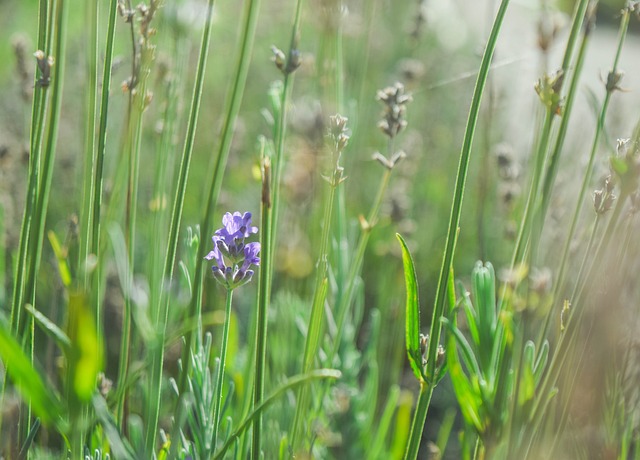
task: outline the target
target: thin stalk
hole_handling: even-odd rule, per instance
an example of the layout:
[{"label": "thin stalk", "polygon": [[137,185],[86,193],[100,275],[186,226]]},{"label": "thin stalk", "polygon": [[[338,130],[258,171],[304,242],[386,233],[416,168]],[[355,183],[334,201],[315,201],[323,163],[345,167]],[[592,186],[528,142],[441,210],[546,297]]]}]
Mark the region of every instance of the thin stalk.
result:
[{"label": "thin stalk", "polygon": [[[184,202],[198,118],[209,47],[213,12],[214,0],[209,0],[207,9],[205,27],[203,32],[194,88],[192,96],[190,112],[185,141],[180,167],[177,186],[173,204],[171,221],[162,277],[159,302],[153,317],[158,335],[153,346],[150,379],[151,398],[148,409],[148,423],[145,443],[147,452],[154,452],[160,406],[164,351],[164,340],[168,320],[169,298],[165,283],[171,283],[172,279]],[[183,359],[182,363],[185,368],[183,378],[187,375],[186,369],[190,360],[187,354],[187,359]],[[205,245],[200,244],[198,250],[200,254]],[[198,263],[196,267],[201,267],[203,263]]]},{"label": "thin stalk", "polygon": [[[47,85],[39,85],[35,79],[35,85],[31,116],[30,129],[29,172],[27,182],[27,191],[25,199],[25,210],[20,229],[18,256],[14,279],[10,315],[10,333],[15,337],[19,337],[24,310],[24,303],[25,281],[29,260],[33,255],[29,244],[31,237],[31,229],[36,198],[39,182],[42,136],[44,128],[44,117],[46,110],[46,99]],[[53,26],[49,23],[48,0],[39,0],[38,50],[45,50],[46,57],[49,51],[46,47],[47,29]],[[0,406],[3,406],[7,380],[4,379],[0,391]],[[2,417],[0,417],[0,428],[2,425]]]},{"label": "thin stalk", "polygon": [[536,265],[537,251],[545,219],[547,213],[561,155],[568,128],[574,101],[577,94],[582,69],[584,62],[589,41],[590,33],[594,25],[595,17],[592,16],[585,27],[583,37],[576,61],[570,85],[567,94],[566,101],[563,107],[563,113],[558,131],[554,148],[549,158],[541,190],[541,201],[537,210],[533,218],[533,226],[534,230],[531,236],[531,250],[529,255],[530,261],[528,265],[530,268]]},{"label": "thin stalk", "polygon": [[405,459],[417,459],[420,445],[422,437],[422,433],[427,414],[434,388],[434,386],[422,381],[418,400],[412,423],[406,452],[405,453]]},{"label": "thin stalk", "polygon": [[[243,28],[240,49],[235,69],[229,103],[221,135],[221,139],[214,167],[208,187],[208,191],[200,226],[201,235],[210,235],[211,219],[218,199],[227,162],[236,121],[242,99],[252,52],[259,8],[260,0],[250,0],[245,3],[245,10]],[[204,264],[197,262],[194,278],[195,291],[190,302],[188,317],[195,317],[201,315],[202,304],[197,300],[202,298]],[[186,387],[186,379],[189,372],[190,361],[188,358],[193,340],[193,334],[191,330],[187,335],[182,359],[183,367],[179,387],[182,394]],[[201,244],[198,251],[197,261],[203,260],[206,250],[206,245]]]},{"label": "thin stalk", "polygon": [[574,102],[577,94],[581,74],[592,30],[594,26],[595,16],[591,15],[587,19],[584,29],[583,37],[580,45],[566,99],[554,149],[550,157],[543,183],[541,209],[540,214],[538,217],[540,227],[545,218],[549,205],[551,194],[557,173],[558,166],[570,120]]},{"label": "thin stalk", "polygon": [[[542,169],[546,160],[546,156],[550,140],[550,134],[555,114],[553,111],[548,109],[545,115],[545,119],[536,155],[536,165],[522,223],[520,229],[511,263],[512,270],[518,261],[524,260],[525,251],[529,241],[531,221],[533,217],[539,184],[542,174]],[[566,76],[570,66],[576,41],[586,13],[589,0],[581,0],[575,6],[571,29],[566,45],[562,63],[561,72]],[[562,82],[558,86],[555,90],[560,95],[562,88]]]},{"label": "thin stalk", "polygon": [[[554,293],[552,298],[558,298],[561,289],[564,285],[564,281],[570,248],[576,229],[588,187],[589,187],[593,173],[593,169],[595,162],[595,158],[599,144],[600,138],[603,132],[608,108],[611,98],[615,88],[605,85],[606,91],[598,119],[596,130],[592,144],[588,164],[583,179],[576,206],[565,242],[559,270],[558,271],[558,279],[555,284]],[[620,56],[627,32],[629,23],[630,13],[625,10],[622,15],[619,31],[617,51],[609,75],[614,76],[618,74],[618,68]],[[546,336],[549,327],[552,311],[550,311],[545,320],[545,325],[542,332],[541,338]]]},{"label": "thin stalk", "polygon": [[[586,281],[592,278],[594,269],[603,258],[604,253],[610,243],[613,232],[626,201],[626,196],[621,196],[617,203],[595,255],[591,266],[584,279],[578,279],[577,283],[583,282],[579,288],[574,289],[575,293],[571,300],[572,307],[567,322],[564,326],[566,332],[561,335],[546,373],[541,383],[538,400],[534,404],[531,412],[533,421],[530,439],[531,443],[541,424],[544,410],[546,408],[547,396],[555,384],[564,366],[565,359],[569,355],[568,351],[573,344],[577,336],[577,331],[585,310],[581,305],[583,290]],[[583,261],[583,269],[586,261]],[[596,234],[594,230],[592,237]]]},{"label": "thin stalk", "polygon": [[[431,326],[430,342],[439,343],[442,325],[439,319],[443,316],[447,291],[447,287],[454,255],[462,209],[462,205],[473,141],[479,114],[481,102],[498,36],[509,4],[509,0],[502,0],[495,18],[478,73],[463,143],[458,170],[444,254],[437,287]],[[427,358],[427,375],[435,376],[437,346],[430,346]]]},{"label": "thin stalk", "polygon": [[176,150],[173,139],[176,135],[177,127],[179,123],[179,102],[182,98],[183,92],[185,70],[187,69],[187,57],[190,53],[185,39],[178,38],[174,42],[173,59],[176,63],[175,72],[166,84],[165,107],[162,118],[162,135],[156,151],[158,160],[155,164],[153,200],[154,206],[152,229],[155,245],[150,254],[148,269],[151,274],[150,279],[150,305],[158,305],[164,267],[160,261],[161,255],[164,251],[164,243],[168,236],[166,230],[169,226],[167,209],[165,197],[173,187],[174,174],[167,178],[167,171],[173,171],[175,164]]},{"label": "thin stalk", "polygon": [[82,195],[82,204],[79,259],[76,264],[81,268],[84,289],[87,290],[87,271],[82,268],[87,260],[89,252],[92,204],[93,198],[92,194],[95,189],[92,184],[96,144],[95,140],[97,100],[98,96],[98,33],[99,11],[97,1],[86,2],[87,8],[87,21],[89,25],[89,40],[87,48],[87,75],[88,85],[86,95],[85,155],[84,160]]},{"label": "thin stalk", "polygon": [[338,352],[347,315],[354,295],[356,283],[355,281],[361,270],[365,254],[372,228],[377,221],[382,202],[390,181],[392,170],[386,167],[379,184],[377,192],[368,215],[366,227],[362,229],[362,231],[345,283],[346,288],[343,295],[340,298],[337,307],[336,335],[333,339],[333,346],[326,362],[332,364]]},{"label": "thin stalk", "polygon": [[226,295],[225,318],[223,328],[223,333],[219,363],[214,397],[213,420],[213,437],[211,445],[213,451],[215,451],[217,443],[217,438],[220,424],[221,416],[220,410],[223,393],[224,373],[225,369],[229,330],[231,319],[231,309],[233,293],[233,289],[228,288]]},{"label": "thin stalk", "polygon": [[[461,215],[463,198],[472,146],[483,94],[500,30],[509,4],[509,0],[502,0],[498,9],[484,53],[478,74],[468,118],[460,158],[444,253],[436,293],[430,331],[427,355],[427,365],[426,374],[435,378],[437,361],[436,356],[442,328],[442,324],[440,320],[444,315],[444,311],[455,251]],[[410,436],[410,440],[421,436],[427,411],[435,382],[429,382],[426,390],[422,386],[418,407],[415,413]],[[405,460],[415,460],[420,440],[409,443],[405,456]]]},{"label": "thin stalk", "polygon": [[66,31],[67,12],[65,0],[57,0],[56,7],[54,55],[57,61],[53,69],[51,95],[51,108],[49,117],[46,144],[42,164],[42,171],[43,179],[39,185],[34,218],[34,227],[31,235],[32,247],[32,255],[30,261],[26,287],[27,302],[35,307],[35,297],[37,273],[39,266],[42,252],[47,211],[55,158],[61,107],[66,56]]},{"label": "thin stalk", "polygon": [[[264,244],[260,247],[263,252],[267,248],[268,261],[262,265],[259,287],[257,311],[257,331],[255,347],[256,353],[253,406],[258,408],[264,399],[264,389],[266,354],[267,324],[267,316],[271,295],[275,242],[280,204],[281,177],[283,169],[284,157],[284,146],[286,131],[286,122],[288,111],[288,105],[292,89],[293,73],[285,71],[281,100],[279,118],[276,128],[275,156],[272,181],[265,183],[268,188],[266,195],[263,190],[263,219],[268,228],[263,226],[263,231],[267,232],[263,237]],[[288,57],[285,69],[289,68],[292,58],[298,53],[297,45],[302,6],[302,0],[297,0]],[[259,459],[261,455],[262,439],[262,412],[253,421],[251,458],[255,460]],[[271,206],[265,209],[265,199]]]},{"label": "thin stalk", "polygon": [[[113,47],[115,34],[118,0],[111,0],[109,7],[109,20],[108,24],[102,81],[98,139],[97,146],[93,160],[95,167],[91,185],[92,209],[90,224],[90,238],[89,243],[90,253],[100,259],[100,231],[102,202],[104,162],[108,120],[109,96],[111,81],[111,70],[113,59]],[[102,327],[100,289],[101,263],[91,275],[91,282],[94,298],[94,305],[97,325],[97,329],[101,331]]]},{"label": "thin stalk", "polygon": [[[263,391],[266,362],[266,343],[268,306],[270,301],[272,282],[272,272],[268,267],[272,266],[273,255],[271,242],[273,238],[272,234],[273,224],[272,191],[272,184],[270,172],[271,165],[270,158],[263,155],[263,187],[261,205],[261,261],[262,267],[259,276],[258,292],[255,325],[255,339],[253,389],[251,402],[246,409],[258,407],[255,403],[257,397],[255,386],[260,378]],[[252,458],[260,455],[260,440],[261,420],[253,419],[254,433],[252,440]],[[255,439],[256,428],[258,432],[258,439]],[[254,450],[258,454],[253,454]]]},{"label": "thin stalk", "polygon": [[[46,97],[48,86],[39,84],[35,79],[30,128],[29,173],[27,183],[27,192],[25,200],[25,210],[21,226],[19,241],[18,258],[14,283],[10,317],[11,331],[12,335],[17,336],[21,328],[23,312],[25,285],[25,280],[27,273],[27,267],[31,252],[29,244],[31,232],[31,228],[39,183],[42,142],[44,127],[44,119],[46,111]],[[39,7],[38,50],[43,50],[46,58],[49,51],[46,47],[46,38],[50,27],[47,0],[40,0]]]},{"label": "thin stalk", "polygon": [[592,259],[590,268],[583,280],[579,279],[575,282],[581,287],[575,289],[571,299],[572,303],[581,303],[582,299],[582,295],[584,292],[584,288],[589,280],[594,276],[596,268],[601,267],[600,262],[604,260],[605,254],[608,248],[617,225],[628,196],[628,191],[622,189],[620,196],[617,201],[611,216],[594,257]]},{"label": "thin stalk", "polygon": [[[307,331],[304,350],[302,372],[306,373],[312,370],[320,342],[324,329],[323,316],[327,287],[328,251],[331,234],[331,226],[334,204],[339,184],[331,183],[329,189],[329,195],[325,204],[320,250],[315,283],[313,305]],[[307,407],[309,392],[308,387],[302,387],[298,394],[291,438],[291,445],[295,451],[297,438]]]},{"label": "thin stalk", "polygon": [[545,112],[544,124],[541,131],[541,135],[535,157],[535,165],[531,184],[526,203],[523,217],[516,241],[515,247],[511,262],[511,269],[513,269],[518,261],[522,261],[525,256],[525,250],[528,240],[530,223],[532,218],[539,186],[540,179],[542,174],[546,154],[549,144],[552,125],[555,114],[549,108]]},{"label": "thin stalk", "polygon": [[[273,209],[273,230],[272,235],[275,235],[279,216],[281,185],[281,178],[284,167],[284,145],[287,125],[286,121],[288,112],[287,107],[291,97],[292,87],[294,77],[294,73],[285,72],[283,82],[283,86],[279,117],[277,126],[275,143],[276,149],[274,164],[273,189],[273,199],[272,203]],[[303,0],[297,0],[290,42],[289,52],[287,60],[289,63],[292,58],[293,53],[298,51],[298,37],[302,6]],[[275,238],[270,242],[273,251],[275,248]],[[267,268],[272,271],[273,265]]]}]

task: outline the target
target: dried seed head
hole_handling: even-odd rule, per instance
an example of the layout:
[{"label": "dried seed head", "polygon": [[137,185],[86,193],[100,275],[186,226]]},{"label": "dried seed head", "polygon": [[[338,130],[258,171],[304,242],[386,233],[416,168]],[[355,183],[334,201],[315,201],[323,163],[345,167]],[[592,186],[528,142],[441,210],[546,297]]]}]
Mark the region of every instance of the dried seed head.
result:
[{"label": "dried seed head", "polygon": [[626,91],[619,86],[619,84],[622,79],[624,75],[624,71],[610,71],[607,76],[607,79],[605,85],[606,90],[609,94],[615,91]]},{"label": "dried seed head", "polygon": [[276,66],[284,75],[288,75],[294,72],[301,64],[301,54],[299,50],[295,47],[290,50],[288,58],[283,51],[275,46],[272,46],[271,48],[274,55],[272,59]]},{"label": "dried seed head", "polygon": [[286,64],[286,57],[283,51],[276,47],[277,46],[272,46],[271,49],[273,53],[272,61],[273,61],[278,69],[284,72]]},{"label": "dried seed head", "polygon": [[46,57],[43,51],[38,50],[33,54],[37,61],[37,66],[40,72],[40,76],[36,83],[39,87],[48,87],[50,83],[51,77],[51,68],[55,62],[54,58],[51,56]]},{"label": "dried seed head", "polygon": [[538,38],[538,46],[542,52],[546,53],[554,43],[560,32],[565,25],[566,21],[565,17],[561,14],[557,13],[552,13],[545,11],[539,21],[537,26]]},{"label": "dried seed head", "polygon": [[593,197],[594,207],[595,212],[599,215],[603,214],[610,210],[616,198],[615,194],[613,192],[615,184],[614,183],[611,176],[608,176],[605,180],[604,188],[594,191]]},{"label": "dried seed head", "polygon": [[377,99],[382,102],[385,106],[382,120],[378,123],[378,127],[391,139],[395,137],[399,132],[407,126],[407,122],[404,118],[406,113],[406,104],[412,100],[412,95],[405,93],[404,87],[401,83],[397,82],[393,85],[385,88],[377,92]]}]

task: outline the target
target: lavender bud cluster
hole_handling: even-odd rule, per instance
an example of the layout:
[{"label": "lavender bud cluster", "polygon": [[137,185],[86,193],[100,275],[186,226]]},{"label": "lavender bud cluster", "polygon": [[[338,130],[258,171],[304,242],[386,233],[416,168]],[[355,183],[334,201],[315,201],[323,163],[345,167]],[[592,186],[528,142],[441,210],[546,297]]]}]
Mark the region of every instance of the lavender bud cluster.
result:
[{"label": "lavender bud cluster", "polygon": [[212,238],[214,249],[204,257],[208,260],[213,260],[217,263],[212,268],[214,278],[228,289],[232,290],[249,282],[255,272],[251,269],[252,265],[258,266],[260,262],[258,255],[260,251],[260,242],[245,243],[245,238],[258,232],[258,228],[251,225],[251,213],[247,212],[243,214],[239,212],[225,214],[222,219],[223,227],[217,230]]}]

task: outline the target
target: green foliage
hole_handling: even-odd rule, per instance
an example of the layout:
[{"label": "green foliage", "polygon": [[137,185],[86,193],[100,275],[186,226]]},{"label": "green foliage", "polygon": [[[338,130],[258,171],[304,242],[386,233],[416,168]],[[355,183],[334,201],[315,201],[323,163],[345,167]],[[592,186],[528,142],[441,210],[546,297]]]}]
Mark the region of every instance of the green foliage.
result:
[{"label": "green foliage", "polygon": [[[633,102],[636,71],[623,50],[628,31],[637,26],[638,2],[528,2],[525,18],[507,15],[509,1],[487,2],[290,1],[269,3],[168,0],[85,2],[41,0],[0,5],[0,40],[13,45],[15,59],[0,51],[0,170],[0,456],[8,458],[164,459],[227,458],[436,458],[510,459],[599,457],[630,458],[640,456],[633,333],[636,328],[639,186],[637,105]],[[225,298],[204,258],[219,216],[235,209],[250,211],[259,230],[261,262],[253,281]],[[614,48],[606,17],[620,23],[611,65],[599,88],[591,57]],[[538,83],[523,97],[518,76],[536,67]],[[536,50],[517,44],[513,30],[535,30]],[[581,104],[585,92],[598,120],[586,117]],[[583,141],[589,141],[588,164],[582,164]],[[595,212],[584,203],[594,187]],[[572,17],[559,20],[557,3]],[[481,61],[476,46],[486,40]]]}]

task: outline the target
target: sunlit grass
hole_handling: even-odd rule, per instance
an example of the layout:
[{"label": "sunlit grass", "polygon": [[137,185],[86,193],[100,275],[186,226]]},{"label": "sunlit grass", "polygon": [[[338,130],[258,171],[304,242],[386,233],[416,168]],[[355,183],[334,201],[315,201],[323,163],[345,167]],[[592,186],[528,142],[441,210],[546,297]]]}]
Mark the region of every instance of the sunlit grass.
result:
[{"label": "sunlit grass", "polygon": [[[505,0],[486,5],[481,37],[465,25],[469,17],[456,2],[247,1],[240,3],[188,0],[113,1],[77,5],[67,0],[41,0],[0,9],[18,60],[14,81],[0,68],[0,176],[0,456],[7,458],[409,458],[640,458],[637,332],[638,211],[640,207],[640,114],[624,88],[639,75],[623,75],[629,31],[640,15],[638,1],[619,7],[617,40],[597,88],[586,86],[587,63],[603,38],[594,29],[597,1],[566,2],[562,13],[545,0],[525,6]],[[522,57],[496,60],[516,8],[528,8],[538,21],[537,44],[523,44]],[[539,69],[527,103],[510,95],[519,62],[530,55]],[[503,128],[520,106],[537,107],[519,130],[525,140]],[[577,139],[589,146],[587,153],[576,151]]]}]

